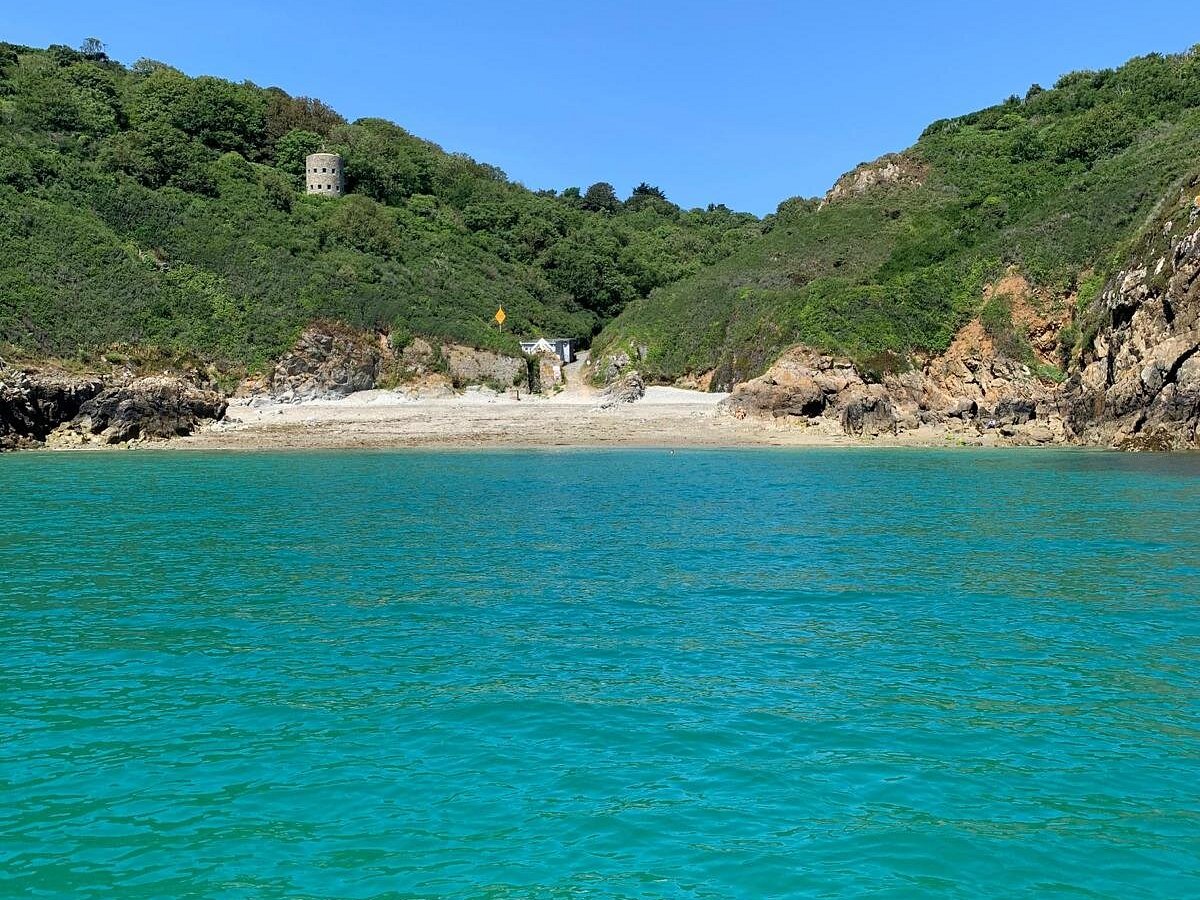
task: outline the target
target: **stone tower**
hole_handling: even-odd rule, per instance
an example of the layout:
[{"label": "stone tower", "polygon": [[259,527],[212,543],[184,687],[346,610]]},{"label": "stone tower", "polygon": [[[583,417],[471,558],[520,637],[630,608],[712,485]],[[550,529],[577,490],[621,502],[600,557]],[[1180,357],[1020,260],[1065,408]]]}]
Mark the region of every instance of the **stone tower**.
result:
[{"label": "stone tower", "polygon": [[339,197],[344,193],[344,185],[343,158],[337,154],[320,152],[311,154],[306,157],[306,192],[311,195]]}]

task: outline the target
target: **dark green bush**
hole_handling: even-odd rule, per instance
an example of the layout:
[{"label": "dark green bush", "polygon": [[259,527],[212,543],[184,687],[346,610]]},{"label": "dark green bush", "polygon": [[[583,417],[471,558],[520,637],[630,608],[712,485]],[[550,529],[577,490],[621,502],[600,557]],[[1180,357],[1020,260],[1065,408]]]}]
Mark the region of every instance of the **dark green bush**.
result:
[{"label": "dark green bush", "polygon": [[[260,365],[282,351],[306,323],[318,317],[516,351],[516,334],[546,332],[586,341],[627,302],[729,255],[759,233],[757,219],[722,208],[683,212],[646,184],[635,190],[636,203],[610,205],[592,190],[589,212],[578,193],[529,192],[492,167],[445,151],[384,120],[364,119],[350,124],[320,101],[209,77],[191,78],[166,64],[144,59],[128,70],[102,54],[57,47],[44,51],[0,43],[0,247],[0,343],[47,355],[101,354],[109,344],[154,343],[168,352],[198,352],[233,365]],[[303,195],[304,156],[322,146],[344,154],[349,195],[337,201]],[[500,303],[510,316],[502,335],[491,321]]]}]

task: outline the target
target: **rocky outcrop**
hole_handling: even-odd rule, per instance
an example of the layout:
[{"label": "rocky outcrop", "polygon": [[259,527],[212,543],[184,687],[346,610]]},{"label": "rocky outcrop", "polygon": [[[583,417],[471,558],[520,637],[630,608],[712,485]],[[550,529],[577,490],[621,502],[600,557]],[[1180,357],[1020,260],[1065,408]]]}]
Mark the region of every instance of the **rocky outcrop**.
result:
[{"label": "rocky outcrop", "polygon": [[1029,367],[1005,358],[988,345],[972,341],[973,328],[969,325],[946,353],[915,369],[886,375],[878,381],[868,381],[851,361],[800,346],[790,349],[763,376],[737,386],[722,407],[736,417],[757,416],[812,425],[835,421],[845,433],[858,437],[890,436],[918,430],[940,431],[972,443],[984,437],[998,443],[1042,443],[1066,439],[1055,386],[1038,378]]},{"label": "rocky outcrop", "polygon": [[140,439],[161,439],[190,434],[203,423],[222,418],[227,406],[219,391],[170,375],[137,378],[120,373],[104,378],[97,375],[74,375],[54,370],[24,370],[0,369],[0,449],[33,448],[47,443],[58,446],[94,443],[115,444]]},{"label": "rocky outcrop", "polygon": [[847,433],[863,437],[895,432],[897,424],[896,408],[882,384],[868,384],[850,361],[799,346],[789,350],[761,377],[737,386],[722,406],[737,418],[753,416],[796,420],[816,425],[823,417],[838,422]]},{"label": "rocky outcrop", "polygon": [[737,386],[724,406],[740,418],[750,415],[778,417],[816,418],[823,415],[838,403],[837,398],[851,388],[861,388],[866,384],[851,363],[801,346],[790,348],[763,376]]},{"label": "rocky outcrop", "polygon": [[818,208],[822,209],[831,204],[863,194],[880,187],[893,185],[918,186],[924,183],[927,174],[926,167],[906,154],[888,154],[870,163],[865,163],[840,177],[827,193]]},{"label": "rocky outcrop", "polygon": [[551,390],[562,385],[564,381],[563,368],[564,364],[562,358],[556,353],[544,350],[537,353],[534,358],[536,369],[536,385],[538,390],[543,391]]},{"label": "rocky outcrop", "polygon": [[634,366],[645,361],[649,354],[649,346],[642,344],[635,344],[624,349],[614,349],[595,360],[589,359],[588,367],[591,371],[591,379],[599,384],[606,385],[611,385],[619,379]]},{"label": "rocky outcrop", "polygon": [[411,340],[402,350],[399,357],[400,365],[406,375],[413,377],[421,377],[438,372],[439,353],[430,342],[422,338],[418,337]]},{"label": "rocky outcrop", "polygon": [[644,381],[637,371],[630,371],[611,384],[604,391],[599,405],[603,410],[627,403],[632,403],[642,398],[645,394],[646,389]]},{"label": "rocky outcrop", "polygon": [[525,359],[457,344],[438,346],[421,337],[412,338],[401,350],[393,347],[387,335],[358,331],[336,323],[320,322],[309,327],[263,381],[248,381],[238,392],[244,396],[262,396],[276,402],[295,402],[338,399],[353,393],[385,387],[400,387],[421,395],[444,395],[470,385],[487,384],[500,389],[529,381]]},{"label": "rocky outcrop", "polygon": [[504,388],[527,381],[527,367],[525,360],[491,351],[451,344],[444,347],[443,352],[451,379],[457,388],[470,384],[485,383]]},{"label": "rocky outcrop", "polygon": [[85,441],[97,440],[106,444],[124,443],[135,439],[154,440],[189,435],[204,422],[222,419],[228,405],[220,392],[195,386],[178,377],[162,375],[138,378],[126,383],[107,387],[81,406],[77,417],[68,424],[68,429],[82,435]]},{"label": "rocky outcrop", "polygon": [[355,392],[374,388],[382,370],[385,353],[389,352],[386,343],[373,336],[333,323],[318,323],[306,329],[291,350],[280,359],[262,387],[273,399],[283,402],[339,398]]},{"label": "rocky outcrop", "polygon": [[893,404],[886,395],[867,396],[851,399],[841,408],[840,423],[844,431],[848,434],[860,436],[865,435],[877,435],[896,432],[898,418]]},{"label": "rocky outcrop", "polygon": [[1069,426],[1079,441],[1133,450],[1200,449],[1200,208],[1200,202],[1191,200],[1190,191],[1148,236],[1133,264],[1114,278],[1090,312],[1099,323],[1095,339],[1083,352],[1078,369],[1064,390]]},{"label": "rocky outcrop", "polygon": [[630,355],[621,351],[603,357],[598,367],[598,375],[603,384],[611,384],[621,377],[621,373],[627,369],[631,363]]},{"label": "rocky outcrop", "polygon": [[74,375],[57,371],[24,370],[4,367],[0,362],[0,450],[38,447],[54,429],[75,417],[82,406],[100,392],[103,382],[97,375]]}]

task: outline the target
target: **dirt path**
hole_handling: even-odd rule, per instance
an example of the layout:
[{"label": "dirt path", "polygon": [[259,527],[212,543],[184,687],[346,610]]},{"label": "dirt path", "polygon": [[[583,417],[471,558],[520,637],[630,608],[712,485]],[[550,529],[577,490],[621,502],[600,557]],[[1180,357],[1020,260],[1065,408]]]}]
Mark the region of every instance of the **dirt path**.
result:
[{"label": "dirt path", "polygon": [[573,399],[598,398],[600,391],[588,384],[584,372],[584,367],[589,357],[589,351],[583,350],[578,353],[574,361],[563,366],[564,385],[562,395]]}]

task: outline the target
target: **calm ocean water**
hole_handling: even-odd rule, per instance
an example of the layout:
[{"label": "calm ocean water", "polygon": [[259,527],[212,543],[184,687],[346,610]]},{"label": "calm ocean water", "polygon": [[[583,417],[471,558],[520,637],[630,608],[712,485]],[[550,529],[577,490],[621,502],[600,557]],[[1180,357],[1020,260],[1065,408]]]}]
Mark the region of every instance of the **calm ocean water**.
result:
[{"label": "calm ocean water", "polygon": [[845,451],[186,454],[152,452],[0,456],[0,896],[284,898],[564,897],[1200,897],[1200,458],[1068,452]]}]

